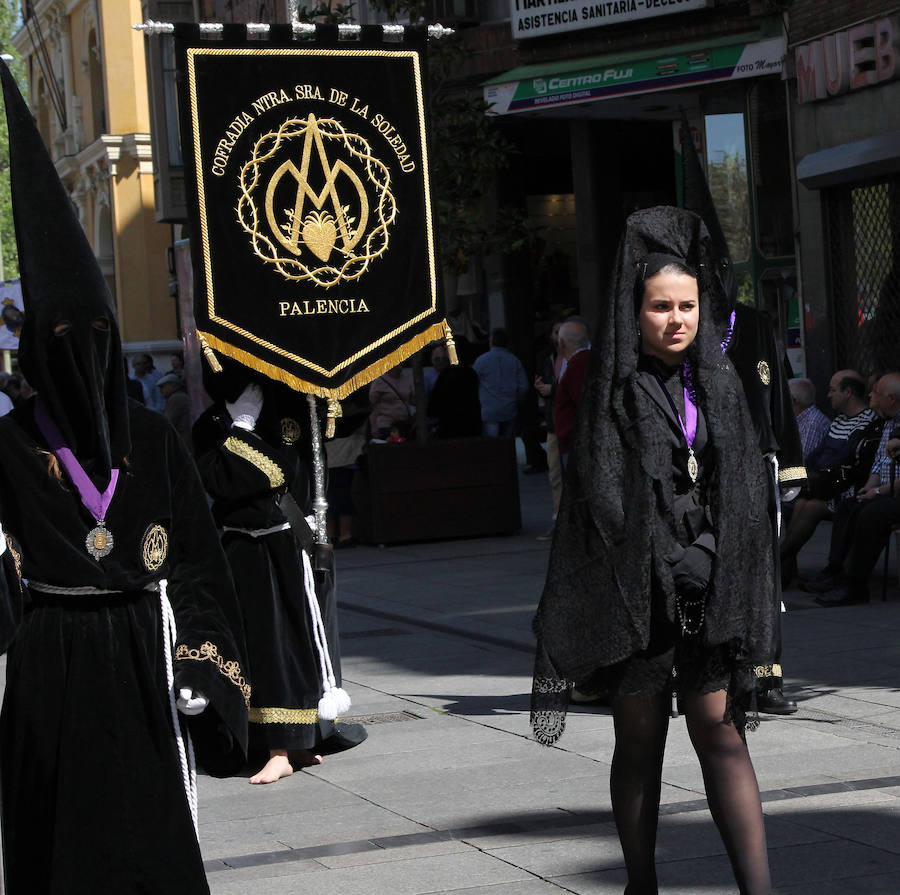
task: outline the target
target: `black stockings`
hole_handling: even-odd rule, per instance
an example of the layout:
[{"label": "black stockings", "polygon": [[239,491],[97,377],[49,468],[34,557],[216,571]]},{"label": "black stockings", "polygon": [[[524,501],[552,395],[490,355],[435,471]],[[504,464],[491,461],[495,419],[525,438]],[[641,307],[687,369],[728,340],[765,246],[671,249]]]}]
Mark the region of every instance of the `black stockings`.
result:
[{"label": "black stockings", "polygon": [[[769,895],[771,888],[762,813],[757,782],[747,749],[735,727],[724,722],[726,691],[718,691],[710,694],[686,694],[685,709],[689,735],[700,762],[711,813],[728,852],[741,895]],[[659,808],[663,754],[668,727],[667,696],[651,698],[626,697],[616,702],[614,708],[616,743],[611,772],[611,800],[628,874],[627,895],[658,895],[654,858]]]}]

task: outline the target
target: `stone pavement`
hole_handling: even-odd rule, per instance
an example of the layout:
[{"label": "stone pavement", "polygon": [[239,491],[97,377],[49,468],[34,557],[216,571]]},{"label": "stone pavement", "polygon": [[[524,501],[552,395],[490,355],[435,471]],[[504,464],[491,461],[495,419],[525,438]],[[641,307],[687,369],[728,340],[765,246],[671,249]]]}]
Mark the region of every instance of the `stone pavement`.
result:
[{"label": "stone pavement", "polygon": [[[530,620],[540,592],[549,548],[534,538],[548,526],[549,490],[543,476],[522,476],[523,532],[509,537],[350,550],[337,553],[345,684],[354,700],[352,716],[368,716],[368,741],[274,785],[250,788],[245,779],[200,780],[200,817],[203,848],[213,895],[331,895],[416,895],[420,893],[465,893],[469,895],[541,895],[561,892],[622,894],[625,878],[608,799],[608,774],[614,738],[607,709],[583,708],[571,711],[566,733],[555,748],[540,747],[527,730],[532,651]],[[791,694],[801,703],[800,713],[790,718],[766,717],[749,742],[762,789],[774,883],[779,895],[854,895],[900,892],[900,600],[894,572],[888,602],[823,610],[797,589],[787,592],[784,660]],[[658,855],[662,893],[713,895],[736,892],[726,857],[706,806],[700,773],[681,719],[672,722],[666,758]],[[824,525],[800,557],[801,570],[813,571],[823,565],[830,526]]]},{"label": "stone pavement", "polygon": [[[350,714],[367,719],[369,739],[360,746],[270,786],[251,787],[245,778],[200,779],[200,836],[213,895],[417,895],[421,893],[465,893],[469,895],[550,895],[562,892],[622,895],[625,876],[608,800],[608,774],[614,738],[608,709],[580,708],[570,712],[566,733],[555,748],[542,748],[529,737],[528,716],[532,646],[530,622],[541,589],[549,547],[534,538],[548,526],[549,492],[544,476],[522,476],[523,531],[516,536],[342,551],[337,554],[345,684],[355,702]],[[897,895],[900,891],[900,600],[894,571],[888,602],[825,610],[797,589],[786,593],[784,662],[791,694],[800,702],[800,713],[790,718],[766,717],[749,742],[762,789],[775,891],[781,895]],[[665,767],[658,855],[661,892],[677,895],[717,895],[736,891],[725,854],[707,809],[700,773],[680,718],[671,724]],[[824,564],[829,528],[824,524],[800,558],[801,570],[812,571]]]}]

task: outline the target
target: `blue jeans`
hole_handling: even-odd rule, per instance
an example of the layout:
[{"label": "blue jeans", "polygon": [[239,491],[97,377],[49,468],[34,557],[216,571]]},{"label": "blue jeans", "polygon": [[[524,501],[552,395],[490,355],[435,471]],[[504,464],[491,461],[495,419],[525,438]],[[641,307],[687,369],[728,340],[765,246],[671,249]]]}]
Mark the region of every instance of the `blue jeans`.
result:
[{"label": "blue jeans", "polygon": [[486,437],[512,437],[514,434],[515,420],[492,422],[482,421],[482,434]]}]

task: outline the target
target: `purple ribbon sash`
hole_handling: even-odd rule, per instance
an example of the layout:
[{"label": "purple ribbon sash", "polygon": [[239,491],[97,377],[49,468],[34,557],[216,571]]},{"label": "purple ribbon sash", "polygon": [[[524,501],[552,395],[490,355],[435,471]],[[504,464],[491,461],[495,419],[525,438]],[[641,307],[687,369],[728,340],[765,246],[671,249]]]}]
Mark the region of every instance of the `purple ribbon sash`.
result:
[{"label": "purple ribbon sash", "polygon": [[58,427],[38,397],[35,404],[35,420],[50,449],[62,464],[76,489],[83,504],[97,522],[102,522],[105,518],[116,488],[119,472],[117,468],[111,469],[109,483],[105,490],[101,493],[91,480],[71,450],[66,444]]},{"label": "purple ribbon sash", "polygon": [[696,402],[693,396],[693,388],[690,364],[686,358],[683,367],[685,414],[683,419],[674,400],[665,385],[661,377],[657,373],[657,378],[668,401],[678,421],[689,448],[692,448],[696,436],[698,424],[698,410]]}]

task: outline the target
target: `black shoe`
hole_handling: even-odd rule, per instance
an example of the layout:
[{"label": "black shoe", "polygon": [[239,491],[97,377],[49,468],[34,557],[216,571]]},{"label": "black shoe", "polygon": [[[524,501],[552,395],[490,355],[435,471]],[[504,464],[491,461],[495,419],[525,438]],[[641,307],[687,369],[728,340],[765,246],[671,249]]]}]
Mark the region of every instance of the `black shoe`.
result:
[{"label": "black shoe", "polygon": [[869,595],[849,588],[844,586],[816,598],[815,601],[818,605],[825,607],[835,607],[868,603],[869,601]]},{"label": "black shoe", "polygon": [[821,575],[800,582],[800,589],[807,593],[822,594],[826,594],[839,588],[843,582],[843,576],[839,573],[825,576]]},{"label": "black shoe", "polygon": [[796,713],[798,709],[796,702],[786,697],[780,688],[776,688],[764,692],[760,692],[757,696],[757,708],[759,712],[777,715],[790,715]]},{"label": "black shoe", "polygon": [[790,587],[791,583],[798,575],[796,556],[794,555],[788,557],[783,557],[781,564],[781,586],[782,590],[786,590]]}]

